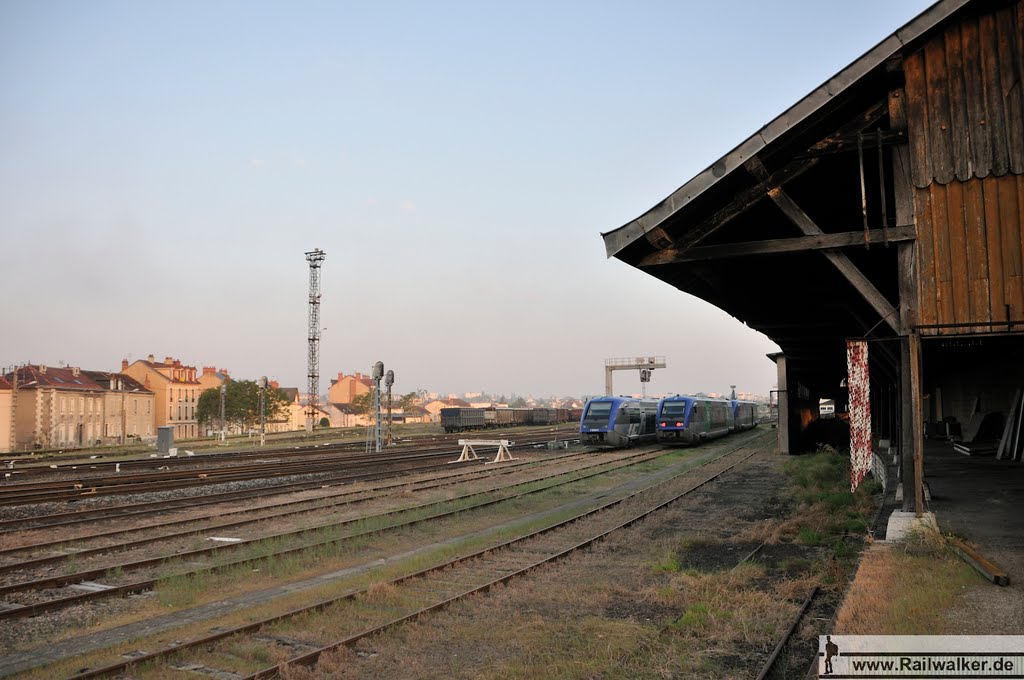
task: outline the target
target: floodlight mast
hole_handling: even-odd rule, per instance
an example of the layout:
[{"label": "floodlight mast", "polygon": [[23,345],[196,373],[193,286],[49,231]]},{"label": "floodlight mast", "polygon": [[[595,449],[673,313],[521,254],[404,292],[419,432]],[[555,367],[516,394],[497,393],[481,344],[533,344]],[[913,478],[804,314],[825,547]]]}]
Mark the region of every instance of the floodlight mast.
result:
[{"label": "floodlight mast", "polygon": [[316,424],[316,419],[319,412],[319,346],[321,334],[320,323],[320,270],[326,253],[318,248],[304,254],[310,267],[309,286],[308,343],[308,370],[306,431],[311,433]]}]

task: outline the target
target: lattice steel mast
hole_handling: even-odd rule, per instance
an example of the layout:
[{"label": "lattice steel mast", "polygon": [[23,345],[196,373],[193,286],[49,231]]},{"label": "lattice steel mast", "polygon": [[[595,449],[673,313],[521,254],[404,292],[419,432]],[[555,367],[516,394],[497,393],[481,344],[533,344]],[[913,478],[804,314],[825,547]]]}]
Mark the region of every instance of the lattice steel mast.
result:
[{"label": "lattice steel mast", "polygon": [[308,397],[306,427],[307,432],[313,430],[316,424],[319,404],[319,345],[321,333],[320,324],[320,271],[321,265],[325,258],[325,252],[319,249],[305,253],[310,268],[309,289],[308,346]]}]

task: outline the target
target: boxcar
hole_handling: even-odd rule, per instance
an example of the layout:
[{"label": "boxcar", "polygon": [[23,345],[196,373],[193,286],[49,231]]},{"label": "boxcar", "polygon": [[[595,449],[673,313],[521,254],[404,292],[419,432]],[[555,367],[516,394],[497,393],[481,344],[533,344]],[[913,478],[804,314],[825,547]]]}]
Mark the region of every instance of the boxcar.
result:
[{"label": "boxcar", "polygon": [[442,427],[445,433],[460,432],[470,430],[481,429],[485,427],[485,419],[484,410],[479,408],[461,408],[453,407],[451,408],[444,408],[440,411]]},{"label": "boxcar", "polygon": [[552,424],[558,421],[557,416],[557,409],[551,408],[538,407],[533,409],[532,418],[532,424],[537,425],[545,425]]}]

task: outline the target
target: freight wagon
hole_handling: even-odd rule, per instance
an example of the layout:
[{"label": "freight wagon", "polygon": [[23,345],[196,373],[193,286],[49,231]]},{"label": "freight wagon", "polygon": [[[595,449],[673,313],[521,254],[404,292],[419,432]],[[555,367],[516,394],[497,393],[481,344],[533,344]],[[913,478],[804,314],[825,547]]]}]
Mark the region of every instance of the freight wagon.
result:
[{"label": "freight wagon", "polygon": [[450,408],[444,408],[440,410],[441,425],[445,433],[449,433],[480,429],[485,428],[485,419],[483,409],[471,408],[461,408],[454,407]]}]

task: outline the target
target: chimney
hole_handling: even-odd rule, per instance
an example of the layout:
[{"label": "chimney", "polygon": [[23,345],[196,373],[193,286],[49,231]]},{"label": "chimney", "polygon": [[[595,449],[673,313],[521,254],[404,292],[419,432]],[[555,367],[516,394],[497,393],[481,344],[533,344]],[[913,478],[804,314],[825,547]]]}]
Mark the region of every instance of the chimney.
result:
[{"label": "chimney", "polygon": [[163,363],[168,364],[173,364],[174,360],[172,356],[166,356]]},{"label": "chimney", "polygon": [[153,354],[149,354],[148,357],[148,362],[151,363],[155,363],[155,358]]},{"label": "chimney", "polygon": [[339,372],[337,381],[340,382],[344,379],[344,375],[343,372]]},{"label": "chimney", "polygon": [[355,377],[357,381],[362,379],[362,375],[360,372],[356,372],[355,375]]},{"label": "chimney", "polygon": [[270,387],[274,389],[278,389],[280,386],[279,382],[275,380],[271,380],[269,384],[270,384]]},{"label": "chimney", "polygon": [[71,371],[73,376],[78,377],[80,374],[80,367],[75,366],[77,367],[71,367]]},{"label": "chimney", "polygon": [[203,366],[202,369],[203,373],[201,374],[204,376],[210,375],[216,373],[216,367],[210,366]]},{"label": "chimney", "polygon": [[129,363],[127,359],[122,359],[121,366],[121,370],[122,372],[126,371],[129,365]]}]

